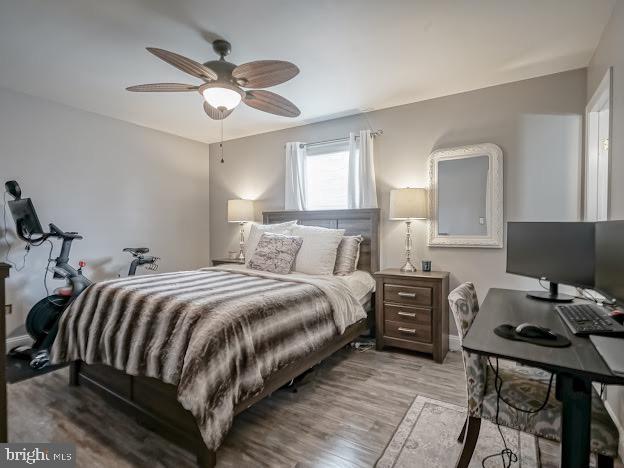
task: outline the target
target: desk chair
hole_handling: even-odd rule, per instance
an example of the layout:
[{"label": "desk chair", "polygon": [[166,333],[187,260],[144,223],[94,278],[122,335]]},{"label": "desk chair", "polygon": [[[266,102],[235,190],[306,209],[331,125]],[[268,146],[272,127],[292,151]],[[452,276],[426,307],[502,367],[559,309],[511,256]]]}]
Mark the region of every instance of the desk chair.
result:
[{"label": "desk chair", "polygon": [[[496,423],[497,394],[494,383],[495,375],[486,358],[473,353],[463,352],[468,398],[467,418],[457,442],[463,442],[463,449],[456,464],[456,468],[467,468],[469,464],[476,446],[482,418]],[[503,398],[518,408],[533,410],[540,407],[549,391],[550,373],[538,369],[525,367],[509,368],[501,367],[497,372],[503,383],[500,392]],[[555,383],[553,378],[552,386],[547,402],[541,411],[531,414],[517,411],[501,400],[499,404],[498,424],[555,441],[560,442],[561,424],[561,404],[555,397]],[[598,394],[594,390],[592,401],[591,439],[590,446],[593,453],[597,454],[598,468],[613,468],[613,458],[617,456],[617,451],[619,436],[618,431],[608,414]],[[472,283],[464,283],[450,293],[448,298],[461,340],[468,332],[479,310],[476,291]]]}]

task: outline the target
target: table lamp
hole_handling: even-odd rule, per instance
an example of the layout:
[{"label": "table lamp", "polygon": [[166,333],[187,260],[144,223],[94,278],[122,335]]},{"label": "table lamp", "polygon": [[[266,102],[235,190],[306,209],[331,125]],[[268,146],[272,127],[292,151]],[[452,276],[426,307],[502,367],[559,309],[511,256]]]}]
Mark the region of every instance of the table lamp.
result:
[{"label": "table lamp", "polygon": [[410,259],[411,251],[411,236],[410,229],[411,221],[417,219],[427,219],[427,201],[426,190],[423,188],[404,188],[391,190],[390,197],[389,220],[404,220],[406,223],[406,239],[405,243],[406,257],[406,262],[400,270],[404,272],[412,272],[416,270]]},{"label": "table lamp", "polygon": [[252,200],[234,199],[232,200],[228,200],[228,211],[227,209],[228,222],[235,222],[240,224],[240,243],[239,241],[240,248],[238,258],[241,262],[245,262],[244,249],[245,242],[244,233],[244,226],[246,222],[254,221],[254,205]]}]

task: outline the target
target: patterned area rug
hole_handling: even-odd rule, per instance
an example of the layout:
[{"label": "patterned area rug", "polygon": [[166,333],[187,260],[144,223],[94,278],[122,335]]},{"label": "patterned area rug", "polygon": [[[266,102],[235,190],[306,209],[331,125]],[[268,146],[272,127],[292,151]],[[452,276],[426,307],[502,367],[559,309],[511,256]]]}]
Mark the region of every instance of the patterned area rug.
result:
[{"label": "patterned area rug", "polygon": [[[376,464],[377,468],[453,467],[462,449],[462,444],[456,441],[466,416],[466,409],[461,407],[432,399],[418,396],[414,401]],[[518,462],[511,465],[515,468],[537,468],[539,464],[539,455],[536,437],[505,427],[501,427],[509,448],[518,455]],[[481,468],[483,457],[501,452],[503,448],[501,437],[495,425],[487,421],[482,421],[478,442],[469,467]],[[484,466],[493,468],[502,466],[500,455],[487,460]]]}]

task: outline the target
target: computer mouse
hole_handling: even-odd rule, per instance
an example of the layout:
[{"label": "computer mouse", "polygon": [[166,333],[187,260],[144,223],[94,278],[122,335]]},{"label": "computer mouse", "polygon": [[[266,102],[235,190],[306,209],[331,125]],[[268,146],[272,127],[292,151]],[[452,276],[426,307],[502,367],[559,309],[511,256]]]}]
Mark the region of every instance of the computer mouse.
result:
[{"label": "computer mouse", "polygon": [[530,323],[524,323],[517,326],[515,330],[518,335],[527,338],[550,339],[554,340],[558,337],[547,328],[542,327]]}]

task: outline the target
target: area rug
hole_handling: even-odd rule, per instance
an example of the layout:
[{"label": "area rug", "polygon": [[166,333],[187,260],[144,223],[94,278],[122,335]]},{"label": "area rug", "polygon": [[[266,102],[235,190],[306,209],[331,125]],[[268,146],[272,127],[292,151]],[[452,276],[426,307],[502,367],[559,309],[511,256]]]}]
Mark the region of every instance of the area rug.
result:
[{"label": "area rug", "polygon": [[[466,416],[466,409],[455,405],[419,396],[413,402],[375,466],[381,468],[449,467],[453,467],[462,449],[462,445],[457,439]],[[539,453],[536,437],[505,427],[501,427],[509,448],[517,454],[518,462],[511,465],[515,468],[539,468]],[[471,461],[470,468],[480,468],[485,457],[498,453],[504,448],[497,426],[485,420],[482,422],[477,445]],[[486,461],[485,467],[502,467],[501,459],[499,455]]]}]

